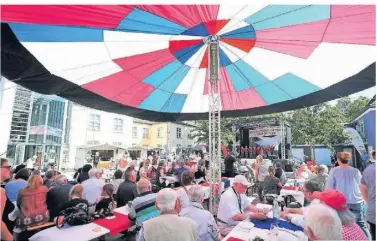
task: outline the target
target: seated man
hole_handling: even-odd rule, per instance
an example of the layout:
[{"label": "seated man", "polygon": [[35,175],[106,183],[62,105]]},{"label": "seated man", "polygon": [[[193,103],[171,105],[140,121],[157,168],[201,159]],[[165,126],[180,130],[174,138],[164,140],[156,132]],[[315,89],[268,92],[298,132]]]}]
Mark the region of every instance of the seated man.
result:
[{"label": "seated man", "polygon": [[117,207],[121,207],[126,205],[129,201],[133,201],[138,195],[136,183],[135,184],[136,178],[136,173],[133,169],[127,168],[127,169],[124,174],[124,176],[125,180],[119,185],[116,196],[117,198]]},{"label": "seated man", "polygon": [[152,219],[143,222],[143,224],[138,236],[137,241],[171,240],[188,241],[198,241],[198,228],[196,222],[188,218],[184,217],[179,217],[178,213],[180,209],[180,206],[177,194],[173,189],[166,188],[159,191],[156,196],[156,208],[160,211],[160,215]]},{"label": "seated man", "polygon": [[198,229],[199,241],[212,241],[221,240],[221,236],[218,227],[214,218],[212,214],[208,211],[204,209],[202,205],[203,201],[204,195],[203,187],[199,185],[193,185],[188,192],[189,198],[191,202],[189,206],[181,210],[180,216],[189,218],[195,221],[198,225]]},{"label": "seated man", "polygon": [[[296,225],[302,227],[304,227],[305,222],[303,216],[304,212],[307,207],[303,207],[299,208],[286,208],[286,212],[281,212],[281,217],[286,220],[291,222]],[[308,181],[304,183],[303,190],[305,198],[308,202],[314,203],[318,203],[321,201],[317,200],[315,202],[314,192],[318,192],[322,191],[318,183],[312,181]],[[291,214],[300,214],[298,215],[289,215]]]},{"label": "seated man", "polygon": [[89,170],[89,179],[82,182],[82,184],[84,188],[84,198],[88,201],[90,206],[95,206],[97,199],[101,196],[102,190],[103,185],[105,184],[103,180],[100,179],[102,174],[100,170],[94,168]]},{"label": "seated man", "polygon": [[139,196],[134,199],[132,203],[131,209],[128,215],[129,220],[134,224],[138,225],[145,221],[155,217],[159,215],[160,211],[156,208],[155,204],[156,200],[156,194],[152,192],[152,186],[150,181],[146,179],[142,179],[137,183],[137,187]]},{"label": "seated man", "polygon": [[64,175],[58,175],[55,181],[55,186],[51,187],[47,193],[47,197],[46,202],[48,209],[50,213],[50,219],[52,220],[59,215],[59,212],[65,204],[69,202],[70,198],[70,193],[72,186],[71,184],[68,184],[68,180],[66,176]]},{"label": "seated man", "polygon": [[221,197],[218,210],[218,216],[217,214],[219,228],[222,235],[225,236],[236,226],[238,222],[250,218],[259,219],[263,219],[261,220],[268,218],[262,213],[258,213],[258,210],[255,206],[251,205],[246,195],[245,195],[247,188],[251,185],[246,179],[243,175],[237,175],[233,181],[233,187],[224,192]]},{"label": "seated man", "polygon": [[311,204],[305,212],[305,218],[306,222],[305,226],[305,230],[307,230],[307,233],[310,240],[342,240],[342,227],[341,222],[337,214],[334,210],[327,206],[323,204]]}]

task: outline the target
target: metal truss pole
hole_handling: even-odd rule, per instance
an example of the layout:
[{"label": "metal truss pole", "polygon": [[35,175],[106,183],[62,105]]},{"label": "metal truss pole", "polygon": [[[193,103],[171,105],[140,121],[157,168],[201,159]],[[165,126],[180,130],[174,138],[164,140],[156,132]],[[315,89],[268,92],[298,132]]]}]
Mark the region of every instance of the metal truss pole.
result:
[{"label": "metal truss pole", "polygon": [[280,120],[281,126],[281,159],[286,159],[286,153],[285,148],[286,144],[285,139],[286,141],[285,126],[284,121]]},{"label": "metal truss pole", "polygon": [[209,96],[209,156],[210,192],[210,212],[216,216],[221,195],[221,142],[220,137],[221,133],[220,126],[220,109],[221,105],[220,92],[219,69],[219,36],[210,36],[205,40],[209,48],[208,55],[209,53],[209,62],[208,66],[209,70],[208,82]]}]

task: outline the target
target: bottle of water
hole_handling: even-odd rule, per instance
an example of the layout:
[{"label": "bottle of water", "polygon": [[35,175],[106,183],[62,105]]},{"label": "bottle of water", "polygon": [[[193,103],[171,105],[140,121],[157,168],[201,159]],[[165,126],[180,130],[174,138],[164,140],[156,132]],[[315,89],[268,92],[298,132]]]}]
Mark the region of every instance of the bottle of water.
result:
[{"label": "bottle of water", "polygon": [[280,219],[280,209],[277,199],[274,199],[273,204],[273,218],[276,219]]}]

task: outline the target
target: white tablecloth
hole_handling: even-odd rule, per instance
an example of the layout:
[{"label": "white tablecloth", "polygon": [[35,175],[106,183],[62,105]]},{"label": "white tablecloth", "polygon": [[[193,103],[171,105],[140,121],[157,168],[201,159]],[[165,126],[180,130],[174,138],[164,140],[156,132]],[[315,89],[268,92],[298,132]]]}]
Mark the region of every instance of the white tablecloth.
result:
[{"label": "white tablecloth", "polygon": [[[279,198],[277,199],[282,200],[283,200],[285,196],[290,195],[292,195],[302,206],[304,205],[304,201],[305,199],[304,194],[302,191],[290,190],[281,189]],[[287,186],[293,186],[294,182],[295,179],[288,179],[286,184],[284,185]],[[302,186],[305,182],[307,180],[303,179],[296,179],[297,182]]]},{"label": "white tablecloth", "polygon": [[113,210],[113,212],[116,212],[124,215],[128,215],[129,211],[128,205],[126,205],[121,207],[120,207]]},{"label": "white tablecloth", "polygon": [[[264,239],[265,240],[269,240],[269,230],[264,229],[254,228],[252,223],[247,221],[242,221],[245,222],[251,223],[250,224],[249,228],[244,229],[246,228],[241,227],[241,223],[240,223],[222,240],[224,241],[228,240],[231,237],[241,239],[247,241],[252,240],[256,237],[258,236]],[[285,230],[287,231],[279,231],[278,238],[279,241],[298,241],[300,236],[307,240],[307,237],[303,232],[299,231],[294,232],[289,230]],[[290,234],[290,232],[294,233],[294,235]]]},{"label": "white tablecloth", "polygon": [[160,177],[160,181],[161,183],[165,183],[167,185],[173,184],[177,182],[179,182],[178,176],[174,175],[175,176],[168,176]]},{"label": "white tablecloth", "polygon": [[110,231],[107,229],[94,223],[83,225],[70,227],[66,226],[59,230],[56,226],[41,231],[37,233],[30,238],[31,241],[67,241],[71,240],[80,241],[88,241],[100,237],[109,233]]},{"label": "white tablecloth", "polygon": [[296,180],[298,183],[298,184],[302,186],[306,181],[306,179],[292,179],[288,179],[285,185],[286,186],[292,186],[294,185],[294,181]]}]

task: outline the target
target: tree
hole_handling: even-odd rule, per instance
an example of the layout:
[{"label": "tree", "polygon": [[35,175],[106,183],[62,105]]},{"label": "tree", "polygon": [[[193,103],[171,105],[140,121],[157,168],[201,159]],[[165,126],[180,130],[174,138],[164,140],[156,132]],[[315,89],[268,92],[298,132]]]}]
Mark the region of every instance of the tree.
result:
[{"label": "tree", "polygon": [[[194,126],[197,128],[194,128],[193,133],[190,135],[194,138],[197,138],[198,142],[207,143],[208,145],[209,141],[209,124],[207,120],[202,120],[194,122]],[[221,142],[225,144],[230,143],[228,142],[232,140],[232,132],[231,128],[232,126],[232,121],[235,119],[229,118],[222,118],[220,122],[221,137]]]},{"label": "tree", "polygon": [[360,114],[368,102],[368,98],[362,97],[352,100],[349,96],[338,100],[336,105],[334,106],[324,103],[307,108],[296,110],[284,115],[285,117],[291,125],[292,131],[292,144],[307,144],[313,146],[316,144],[323,144],[331,150],[334,144],[339,144],[349,140],[349,136],[345,135],[343,131],[345,124],[347,124]]},{"label": "tree", "polygon": [[365,109],[367,104],[368,104],[369,100],[368,98],[361,96],[354,100],[353,101],[350,97],[346,97],[339,99],[336,106],[344,116],[345,120],[345,122],[349,123],[359,115],[360,115],[363,110]]}]

